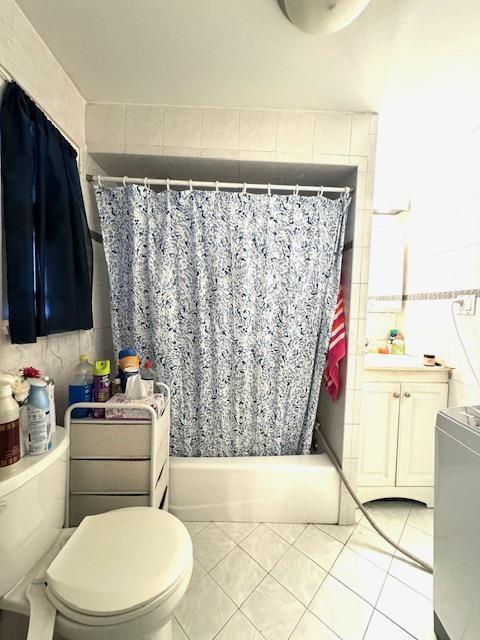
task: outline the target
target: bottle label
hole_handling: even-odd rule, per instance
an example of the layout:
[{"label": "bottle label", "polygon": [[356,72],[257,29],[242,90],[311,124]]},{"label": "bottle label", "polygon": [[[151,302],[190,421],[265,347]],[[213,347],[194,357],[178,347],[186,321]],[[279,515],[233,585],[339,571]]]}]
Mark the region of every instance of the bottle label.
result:
[{"label": "bottle label", "polygon": [[28,406],[28,420],[27,443],[28,453],[31,455],[38,455],[48,451],[49,441],[49,427],[50,417],[49,412],[32,406]]},{"label": "bottle label", "polygon": [[[107,402],[110,398],[110,379],[108,375],[95,375],[94,378],[94,386],[93,393],[95,402]],[[95,408],[93,411],[94,418],[103,418],[105,415],[105,410],[103,409]]]},{"label": "bottle label", "polygon": [[11,465],[20,460],[21,455],[20,450],[19,419],[6,423],[0,423],[0,467],[5,467]]}]

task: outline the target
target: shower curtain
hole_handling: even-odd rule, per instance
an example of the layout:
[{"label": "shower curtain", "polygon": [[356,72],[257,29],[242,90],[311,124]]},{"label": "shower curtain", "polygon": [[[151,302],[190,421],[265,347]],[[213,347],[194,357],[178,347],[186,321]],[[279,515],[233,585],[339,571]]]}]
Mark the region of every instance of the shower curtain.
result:
[{"label": "shower curtain", "polygon": [[311,197],[187,190],[156,193],[145,186],[130,185],[111,188],[96,187],[96,193],[111,287],[112,324],[115,349],[132,345],[142,357],[151,357],[162,380],[170,385],[172,392],[171,453],[178,456],[254,456],[308,454],[339,283],[345,225],[349,201],[344,197],[334,201],[321,196]]}]

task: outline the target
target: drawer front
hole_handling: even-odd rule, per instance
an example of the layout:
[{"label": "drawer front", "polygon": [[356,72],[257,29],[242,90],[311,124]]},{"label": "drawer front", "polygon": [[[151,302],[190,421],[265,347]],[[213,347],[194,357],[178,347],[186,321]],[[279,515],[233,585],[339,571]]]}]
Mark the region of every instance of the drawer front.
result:
[{"label": "drawer front", "polygon": [[110,424],[106,423],[98,424],[83,423],[71,423],[70,446],[70,458],[92,457],[97,458],[122,458],[126,457],[135,458],[150,458],[150,423],[124,424]]},{"label": "drawer front", "polygon": [[85,516],[98,514],[121,508],[136,506],[149,506],[149,495],[70,495],[70,502],[69,527],[78,526]]},{"label": "drawer front", "polygon": [[105,491],[120,492],[126,491],[133,492],[149,492],[149,477],[150,461],[128,460],[70,460],[70,492],[101,492]]}]

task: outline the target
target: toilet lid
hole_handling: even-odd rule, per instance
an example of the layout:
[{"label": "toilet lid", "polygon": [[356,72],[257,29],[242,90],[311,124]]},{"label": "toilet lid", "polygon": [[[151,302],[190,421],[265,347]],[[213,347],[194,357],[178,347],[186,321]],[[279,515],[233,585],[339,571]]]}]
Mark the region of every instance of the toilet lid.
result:
[{"label": "toilet lid", "polygon": [[133,507],[112,511],[104,514],[86,517],[47,569],[47,584],[53,595],[70,608],[81,613],[100,616],[114,615],[136,609],[157,598],[172,588],[183,576],[190,566],[192,559],[192,549],[191,540],[185,527],[179,520],[167,512],[149,507]]}]

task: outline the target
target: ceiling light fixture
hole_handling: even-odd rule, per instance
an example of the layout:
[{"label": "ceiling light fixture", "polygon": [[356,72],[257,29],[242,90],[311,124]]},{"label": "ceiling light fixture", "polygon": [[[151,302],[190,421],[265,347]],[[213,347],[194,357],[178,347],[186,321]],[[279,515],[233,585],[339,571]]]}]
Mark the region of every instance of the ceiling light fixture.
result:
[{"label": "ceiling light fixture", "polygon": [[334,33],[343,29],[353,22],[367,6],[370,0],[278,0],[282,10],[289,20],[296,26],[303,31],[310,34],[327,34]]}]

